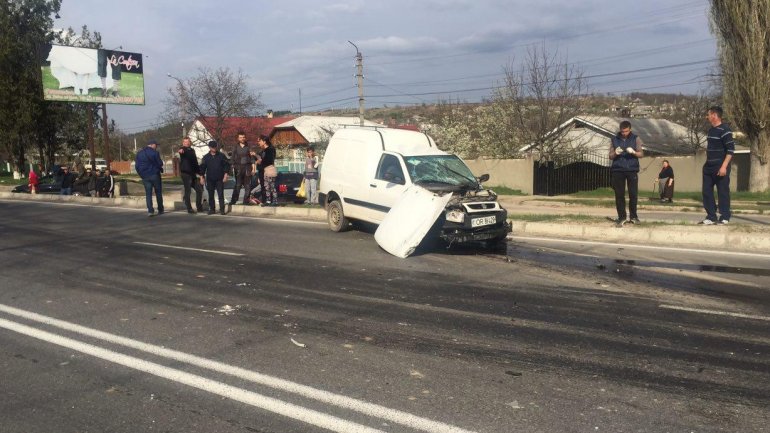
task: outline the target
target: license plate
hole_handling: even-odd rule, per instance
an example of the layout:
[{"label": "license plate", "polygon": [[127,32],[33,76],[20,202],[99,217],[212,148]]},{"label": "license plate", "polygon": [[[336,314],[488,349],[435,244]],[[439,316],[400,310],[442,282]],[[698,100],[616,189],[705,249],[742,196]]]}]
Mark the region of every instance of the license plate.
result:
[{"label": "license plate", "polygon": [[496,223],[496,217],[494,216],[489,216],[487,217],[473,218],[471,221],[471,226],[473,227],[477,227],[489,225],[492,225]]}]

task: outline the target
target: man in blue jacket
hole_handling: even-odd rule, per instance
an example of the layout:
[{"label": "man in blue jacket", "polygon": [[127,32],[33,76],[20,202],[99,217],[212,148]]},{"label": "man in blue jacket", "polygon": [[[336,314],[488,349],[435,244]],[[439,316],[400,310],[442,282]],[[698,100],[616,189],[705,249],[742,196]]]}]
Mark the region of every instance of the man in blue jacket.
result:
[{"label": "man in blue jacket", "polygon": [[137,153],[135,161],[135,169],[141,178],[145,188],[146,198],[146,203],[148,211],[148,216],[153,217],[155,214],[152,201],[152,192],[155,191],[158,211],[157,215],[163,214],[164,210],[162,192],[161,174],[163,171],[163,163],[157,150],[158,144],[156,140],[150,140],[147,146]]},{"label": "man in blue jacket", "polygon": [[[643,157],[642,140],[631,132],[631,122],[623,120],[619,126],[620,132],[612,138],[608,156],[612,161],[611,170],[611,184],[615,193],[616,209],[618,218],[614,221],[617,227],[622,227],[625,223],[640,224],[637,212],[638,190],[638,174],[640,170],[639,158]],[[628,209],[630,214],[626,221],[625,189],[628,185],[629,199]]]}]

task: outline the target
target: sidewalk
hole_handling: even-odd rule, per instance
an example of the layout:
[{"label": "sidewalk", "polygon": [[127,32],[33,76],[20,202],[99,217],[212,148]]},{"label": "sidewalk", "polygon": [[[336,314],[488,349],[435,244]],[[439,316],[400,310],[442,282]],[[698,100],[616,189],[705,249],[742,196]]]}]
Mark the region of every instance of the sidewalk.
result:
[{"label": "sidewalk", "polygon": [[[729,226],[705,226],[696,224],[705,217],[702,210],[685,210],[676,206],[662,206],[640,200],[639,215],[642,225],[627,225],[622,228],[615,227],[606,217],[615,217],[615,207],[602,207],[560,203],[558,198],[550,200],[528,196],[500,196],[500,204],[507,209],[513,226],[512,236],[564,238],[580,240],[683,247],[711,250],[739,251],[757,253],[770,253],[770,216],[757,213],[735,213]],[[0,199],[76,203],[85,205],[114,206],[145,209],[145,196],[105,198],[45,195],[14,194],[3,188],[0,192]],[[316,206],[297,206],[265,207],[236,205],[231,207],[230,215],[284,218],[326,221],[326,210]],[[185,211],[179,191],[171,191],[163,195],[167,211]]]}]

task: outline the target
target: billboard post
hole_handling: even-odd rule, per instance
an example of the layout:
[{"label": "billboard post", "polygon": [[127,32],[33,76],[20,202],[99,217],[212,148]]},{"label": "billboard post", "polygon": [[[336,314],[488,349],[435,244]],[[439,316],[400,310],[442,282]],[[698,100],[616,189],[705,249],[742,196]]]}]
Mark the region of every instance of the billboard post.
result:
[{"label": "billboard post", "polygon": [[108,123],[106,105],[108,104],[102,103],[102,117],[103,137],[104,145],[103,154],[106,161],[107,170],[111,169],[111,162],[110,147],[109,138]]}]

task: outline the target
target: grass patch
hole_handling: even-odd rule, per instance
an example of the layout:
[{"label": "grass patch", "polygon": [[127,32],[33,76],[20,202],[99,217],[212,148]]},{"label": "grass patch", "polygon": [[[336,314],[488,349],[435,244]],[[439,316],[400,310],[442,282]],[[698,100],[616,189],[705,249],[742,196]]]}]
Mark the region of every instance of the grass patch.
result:
[{"label": "grass patch", "polygon": [[145,104],[143,74],[132,72],[122,72],[120,81],[118,95],[114,96],[110,95],[102,96],[102,87],[90,88],[87,95],[75,95],[73,87],[60,88],[60,82],[52,75],[50,66],[43,66],[41,69],[45,97],[49,100],[102,103],[101,102],[118,104],[141,105]]},{"label": "grass patch", "polygon": [[28,183],[28,179],[26,177],[21,179],[14,179],[12,173],[2,173],[0,176],[0,185],[14,186]]},{"label": "grass patch", "polygon": [[521,190],[508,188],[503,186],[494,186],[486,188],[494,191],[498,195],[522,196],[526,196],[528,194],[523,193]]}]

